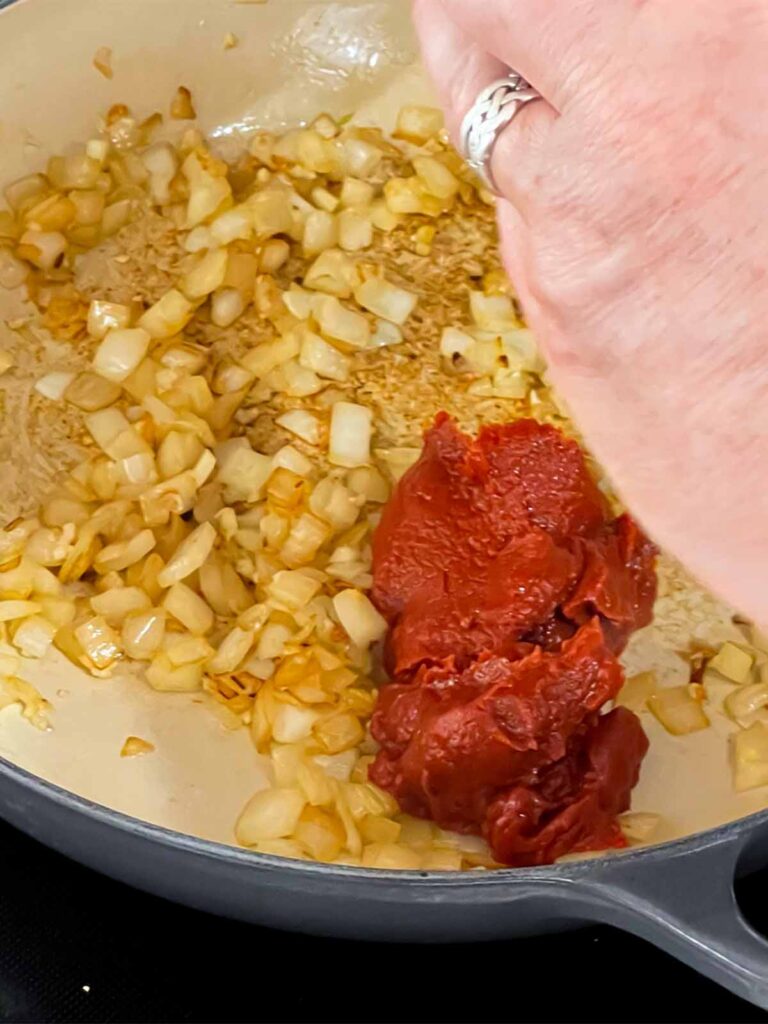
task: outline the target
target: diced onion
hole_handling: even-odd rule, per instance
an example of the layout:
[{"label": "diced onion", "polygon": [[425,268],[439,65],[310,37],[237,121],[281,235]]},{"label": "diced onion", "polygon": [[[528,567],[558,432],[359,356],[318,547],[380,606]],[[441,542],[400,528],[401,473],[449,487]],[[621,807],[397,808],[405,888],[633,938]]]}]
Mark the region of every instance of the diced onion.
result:
[{"label": "diced onion", "polygon": [[132,200],[127,198],[118,201],[107,206],[104,211],[101,222],[101,233],[103,237],[110,237],[116,233],[127,224],[131,216],[132,210]]},{"label": "diced onion", "polygon": [[319,173],[340,176],[342,151],[336,142],[331,139],[326,139],[313,129],[299,131],[296,141],[298,162],[307,170]]},{"label": "diced onion", "polygon": [[762,681],[755,684],[741,686],[734,690],[725,698],[723,706],[730,717],[741,725],[746,726],[750,725],[754,716],[763,709],[768,708],[768,681]]},{"label": "diced onion", "polygon": [[38,614],[42,609],[40,604],[34,601],[20,600],[8,600],[4,601],[0,601],[0,622],[6,622],[15,620]]},{"label": "diced onion", "polygon": [[64,190],[93,188],[97,183],[101,169],[100,161],[95,159],[84,152],[67,156],[55,156],[50,159],[48,166],[48,177],[50,181],[56,188]]},{"label": "diced onion", "polygon": [[171,197],[170,185],[178,170],[178,161],[175,149],[168,142],[159,142],[149,147],[142,154],[141,158],[149,174],[149,189],[153,200],[159,205],[165,205],[170,201]]},{"label": "diced onion", "polygon": [[294,447],[291,445],[286,445],[276,452],[272,460],[275,469],[284,468],[300,476],[307,477],[312,473],[313,465],[311,461]]},{"label": "diced onion", "polygon": [[13,255],[9,249],[0,246],[0,287],[8,289],[16,289],[25,283],[30,271],[29,265]]},{"label": "diced onion", "polygon": [[97,616],[75,628],[74,635],[86,655],[97,669],[109,669],[122,655],[122,650],[118,636],[102,617]]},{"label": "diced onion", "polygon": [[351,367],[349,358],[318,335],[310,331],[306,331],[303,336],[299,358],[300,364],[304,367],[313,371],[320,377],[340,382],[344,382],[348,379]]},{"label": "diced onion", "polygon": [[519,325],[511,299],[505,295],[486,295],[482,292],[472,291],[470,295],[470,311],[475,322],[482,330],[493,331],[507,331],[514,330]]},{"label": "diced onion", "polygon": [[266,623],[259,637],[256,652],[258,658],[265,660],[277,659],[283,655],[286,643],[291,639],[292,632],[286,625],[279,623]]},{"label": "diced onion", "polygon": [[194,306],[181,292],[175,289],[171,289],[143,314],[139,321],[139,326],[149,333],[150,337],[156,339],[170,338],[181,331],[190,320],[194,312]]},{"label": "diced onion", "polygon": [[94,354],[93,365],[97,373],[109,380],[116,382],[122,382],[136,369],[145,356],[151,340],[149,333],[140,327],[109,330]]},{"label": "diced onion", "polygon": [[633,842],[647,842],[651,840],[661,825],[661,816],[655,813],[641,812],[628,812],[620,815],[619,822],[622,832],[627,839]]},{"label": "diced onion", "polygon": [[56,626],[41,615],[35,615],[23,620],[13,635],[13,643],[23,656],[31,658],[44,658],[50,648],[57,630]]},{"label": "diced onion", "polygon": [[159,447],[157,454],[157,463],[160,474],[163,479],[169,479],[191,468],[199,458],[203,450],[200,440],[193,433],[171,430],[165,437]]},{"label": "diced onion", "polygon": [[417,303],[417,296],[412,293],[379,278],[370,278],[355,289],[355,299],[364,308],[384,319],[402,325],[412,313]]},{"label": "diced onion", "polygon": [[65,400],[80,409],[87,412],[95,412],[106,409],[114,403],[120,396],[120,386],[96,374],[86,372],[76,376],[66,388],[63,396]]},{"label": "diced onion", "polygon": [[7,644],[3,644],[0,650],[0,677],[15,676],[21,668],[21,656],[13,647]]},{"label": "diced onion", "polygon": [[304,795],[298,789],[266,789],[255,794],[246,805],[237,822],[235,830],[238,842],[247,846],[266,840],[283,838],[293,834],[306,803]]},{"label": "diced onion", "polygon": [[616,698],[616,703],[627,708],[638,715],[648,709],[648,699],[660,689],[655,672],[647,671],[638,674],[627,680]]},{"label": "diced onion", "polygon": [[323,428],[322,423],[316,415],[308,411],[296,409],[282,414],[275,421],[277,425],[295,435],[307,443],[315,446],[320,444],[323,436]]},{"label": "diced onion", "polygon": [[109,625],[115,627],[120,627],[127,616],[134,612],[146,610],[151,607],[151,602],[147,594],[140,587],[119,587],[91,597],[90,605],[96,614],[102,616]]},{"label": "diced onion", "polygon": [[277,742],[289,744],[297,743],[308,739],[316,722],[320,719],[322,713],[310,707],[300,707],[286,703],[281,703],[277,708],[274,715],[272,726],[273,737]]},{"label": "diced onion", "polygon": [[[290,609],[304,608],[320,589],[320,583],[300,570],[283,570],[276,573],[267,586],[268,595],[280,605]],[[259,656],[267,657],[259,650]]]},{"label": "diced onion", "polygon": [[4,189],[4,194],[7,204],[13,211],[17,211],[35,196],[39,196],[49,191],[50,183],[44,174],[33,174],[21,178],[8,184]]},{"label": "diced onion", "polygon": [[202,636],[184,636],[166,646],[165,653],[173,668],[205,662],[214,653],[211,646]]},{"label": "diced onion", "polygon": [[344,306],[337,298],[330,296],[320,299],[315,306],[315,314],[322,334],[327,337],[353,348],[363,348],[368,344],[370,337],[370,326],[366,318],[361,314]]},{"label": "diced onion", "polygon": [[45,730],[49,727],[48,716],[52,706],[30,683],[16,676],[11,675],[6,677],[0,677],[0,709],[12,704],[20,704],[22,709],[22,716],[38,729]]},{"label": "diced onion", "polygon": [[[386,204],[390,212],[397,215],[404,214],[427,214],[428,210],[425,201],[425,191],[417,176],[407,178],[389,178],[384,187],[384,195]],[[374,212],[373,219],[376,224],[376,217]]]},{"label": "diced onion", "polygon": [[734,786],[737,792],[742,792],[768,784],[768,727],[762,722],[756,722],[751,726],[731,737],[731,750]]},{"label": "diced onion", "polygon": [[257,377],[262,378],[278,366],[289,361],[299,354],[301,344],[297,332],[291,332],[278,339],[258,345],[243,356],[240,361],[242,365]]},{"label": "diced onion", "polygon": [[90,516],[89,507],[81,502],[63,496],[50,499],[43,508],[43,521],[47,527],[61,527],[68,523],[72,523],[76,525],[82,525]]},{"label": "diced onion", "polygon": [[211,320],[216,326],[224,328],[229,326],[241,316],[245,308],[245,303],[240,291],[234,288],[224,288],[214,294],[211,301]]},{"label": "diced onion", "polygon": [[380,641],[386,635],[387,623],[365,594],[357,590],[343,590],[333,598],[333,606],[340,623],[356,646],[365,649],[371,644]]},{"label": "diced onion", "polygon": [[304,252],[306,256],[312,256],[333,248],[338,240],[338,224],[336,218],[331,214],[323,210],[313,210],[308,216],[304,224],[303,243]]},{"label": "diced onion", "polygon": [[183,86],[179,86],[172,100],[170,110],[170,116],[175,119],[185,120],[187,119],[191,120],[196,118],[196,112],[193,105],[190,90]]},{"label": "diced onion", "polygon": [[357,753],[353,750],[348,750],[338,754],[332,755],[316,755],[313,759],[316,764],[331,778],[344,782],[349,781],[357,758]]},{"label": "diced onion", "polygon": [[94,566],[98,572],[103,573],[123,570],[139,561],[154,548],[156,541],[152,530],[146,529],[141,531],[129,540],[116,542],[101,549],[94,560]]},{"label": "diced onion", "polygon": [[352,494],[362,496],[367,502],[384,503],[389,500],[390,490],[386,480],[378,470],[373,467],[366,466],[353,469],[348,475],[347,484]]},{"label": "diced onion", "polygon": [[526,374],[506,368],[500,368],[494,372],[492,381],[494,394],[508,399],[524,399],[530,389],[530,382]]},{"label": "diced onion", "polygon": [[713,669],[733,682],[739,684],[747,683],[751,678],[754,658],[735,644],[726,641],[715,656],[708,663],[707,667]]},{"label": "diced onion", "polygon": [[209,154],[196,150],[189,154],[182,166],[182,171],[189,182],[189,196],[186,217],[186,227],[194,228],[217,212],[224,203],[231,199],[231,188],[226,177],[226,166],[219,167]]},{"label": "diced onion", "polygon": [[263,273],[267,273],[274,274],[286,263],[290,256],[290,246],[285,240],[274,238],[269,240],[263,245],[259,258],[259,270]]},{"label": "diced onion", "polygon": [[229,501],[241,501],[254,502],[259,499],[272,472],[272,461],[270,457],[254,451],[247,444],[243,447],[238,447],[231,450],[219,461],[219,469],[216,480],[224,487]]},{"label": "diced onion", "polygon": [[193,530],[181,543],[158,576],[158,584],[165,589],[182,580],[201,567],[208,557],[212,550],[216,540],[216,529],[209,523],[202,523]]},{"label": "diced onion", "polygon": [[246,206],[239,206],[221,213],[210,225],[209,229],[212,237],[220,246],[225,246],[236,240],[248,240],[252,235],[254,230],[252,213]]},{"label": "diced onion", "polygon": [[125,651],[128,656],[137,660],[149,660],[161,647],[165,633],[165,611],[156,609],[127,615],[123,624],[121,634],[121,641]]},{"label": "diced onion", "polygon": [[381,319],[377,319],[375,329],[370,340],[370,346],[374,348],[386,347],[399,344],[403,341],[403,335],[402,331],[398,325],[389,321]]},{"label": "diced onion", "polygon": [[475,339],[463,331],[453,327],[445,327],[443,330],[440,343],[440,352],[442,356],[452,361],[456,358],[463,358],[467,357],[475,345]]},{"label": "diced onion", "polygon": [[184,247],[187,252],[196,253],[214,247],[214,240],[208,225],[199,225],[190,231],[187,235],[184,243]]},{"label": "diced onion", "polygon": [[274,372],[281,375],[281,383],[279,387],[273,384],[273,374],[268,377],[270,385],[275,386],[277,390],[283,391],[288,397],[299,398],[315,394],[323,389],[323,385],[317,374],[312,370],[301,365],[298,360],[290,360]]},{"label": "diced onion", "polygon": [[501,339],[503,352],[506,357],[508,366],[512,369],[524,370],[533,373],[542,373],[545,366],[531,330],[524,329],[502,332]]},{"label": "diced onion", "polygon": [[417,460],[421,454],[420,449],[409,447],[397,447],[386,449],[377,449],[376,454],[385,464],[393,480],[398,481]]},{"label": "diced onion", "polygon": [[708,728],[710,723],[700,701],[693,698],[687,686],[677,686],[658,691],[648,699],[648,708],[669,733],[676,736],[681,736]]},{"label": "diced onion", "polygon": [[435,849],[436,850],[427,851],[423,854],[421,866],[424,871],[458,871],[462,868],[463,859],[462,854],[458,851]]},{"label": "diced onion", "polygon": [[374,198],[375,192],[374,186],[368,182],[350,176],[345,178],[341,188],[340,199],[341,206],[344,208],[351,208],[358,207],[363,209],[369,207]]},{"label": "diced onion", "polygon": [[292,509],[298,506],[302,500],[305,489],[304,481],[301,476],[280,466],[272,472],[267,487],[267,496],[271,503],[287,509]]},{"label": "diced onion", "polygon": [[372,431],[372,415],[369,408],[352,403],[340,401],[334,404],[331,416],[329,443],[329,459],[333,464],[350,468],[368,464],[370,460],[370,446]]},{"label": "diced onion", "polygon": [[360,510],[359,505],[349,491],[340,481],[327,477],[316,485],[310,498],[310,510],[330,524],[337,530],[346,530],[354,524],[358,517]]},{"label": "diced onion", "polygon": [[328,249],[321,253],[312,265],[305,272],[303,283],[306,288],[343,298],[350,297],[358,281],[357,271],[354,261],[343,251],[336,249]]},{"label": "diced onion", "polygon": [[189,299],[202,299],[220,287],[224,279],[227,269],[228,254],[225,248],[209,249],[193,268],[183,277],[181,286],[184,293]]},{"label": "diced onion", "polygon": [[444,121],[442,111],[437,108],[418,105],[407,105],[399,110],[394,136],[410,142],[421,145],[436,135],[443,129]]},{"label": "diced onion", "polygon": [[413,165],[419,178],[429,193],[441,199],[449,199],[456,195],[459,189],[459,181],[451,171],[444,164],[432,157],[424,156],[414,157]]},{"label": "diced onion", "polygon": [[217,651],[208,661],[206,667],[209,672],[218,673],[234,672],[247,657],[254,640],[254,634],[252,630],[246,630],[236,625],[222,640]]},{"label": "diced onion", "polygon": [[139,756],[153,752],[156,748],[152,743],[136,736],[129,736],[126,739],[120,752],[120,757],[132,757]]},{"label": "diced onion", "polygon": [[402,222],[402,217],[397,213],[390,209],[386,200],[376,200],[372,205],[370,211],[371,220],[375,228],[386,233],[390,233],[396,229]]},{"label": "diced onion", "polygon": [[321,186],[318,186],[312,190],[311,197],[313,203],[320,209],[330,213],[335,212],[339,205],[339,200],[327,189]]},{"label": "diced onion", "polygon": [[293,224],[292,208],[288,194],[284,191],[276,189],[266,189],[254,194],[246,203],[256,233],[259,238],[264,240],[278,234],[290,234]]},{"label": "diced onion", "polygon": [[294,837],[308,852],[313,859],[325,861],[332,861],[340,854],[345,842],[345,832],[339,820],[327,812],[316,807],[309,807],[304,810],[294,833]]},{"label": "diced onion", "polygon": [[330,537],[330,531],[327,525],[313,515],[306,513],[295,520],[280,553],[282,559],[287,566],[294,567],[310,563],[314,558],[321,547]]},{"label": "diced onion", "polygon": [[373,226],[370,216],[365,212],[354,209],[345,209],[338,215],[338,236],[340,248],[345,251],[354,252],[369,248],[373,242]]},{"label": "diced onion", "polygon": [[202,687],[203,667],[201,661],[174,666],[166,652],[159,651],[153,658],[145,673],[146,680],[153,689],[163,692],[195,692]]},{"label": "diced onion", "polygon": [[39,379],[35,384],[35,390],[45,397],[55,401],[60,400],[69,386],[75,378],[76,374],[72,372],[63,372],[59,371],[50,373]]},{"label": "diced onion", "polygon": [[350,138],[344,141],[344,165],[348,174],[357,177],[365,178],[372,174],[381,162],[383,155],[382,151],[367,141],[357,138]]},{"label": "diced onion", "polygon": [[90,336],[97,340],[102,340],[109,331],[121,329],[128,327],[130,323],[130,310],[128,306],[99,300],[95,300],[90,303],[87,322],[87,329]]},{"label": "diced onion", "polygon": [[67,238],[59,232],[55,231],[44,232],[31,230],[24,233],[21,237],[18,253],[35,266],[45,270],[50,270],[59,265],[63,258],[67,248]]}]

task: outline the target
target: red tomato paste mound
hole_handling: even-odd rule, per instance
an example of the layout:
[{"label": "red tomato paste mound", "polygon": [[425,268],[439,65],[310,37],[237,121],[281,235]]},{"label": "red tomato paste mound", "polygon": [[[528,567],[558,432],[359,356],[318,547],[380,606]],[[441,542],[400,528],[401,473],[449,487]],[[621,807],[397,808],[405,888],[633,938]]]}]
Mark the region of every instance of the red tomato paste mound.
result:
[{"label": "red tomato paste mound", "polygon": [[484,835],[498,861],[512,865],[548,864],[567,853],[625,845],[616,818],[628,805],[648,743],[636,715],[622,708],[600,713],[623,685],[623,673],[618,658],[631,633],[650,621],[656,588],[655,548],[627,515],[612,520],[606,501],[588,472],[580,447],[553,428],[528,420],[483,429],[476,440],[461,434],[448,416],[442,413],[426,436],[422,456],[400,481],[376,531],[373,550],[374,600],[390,625],[385,660],[392,681],[381,688],[371,730],[381,747],[370,773],[372,780],[393,794],[405,811],[456,831]]}]

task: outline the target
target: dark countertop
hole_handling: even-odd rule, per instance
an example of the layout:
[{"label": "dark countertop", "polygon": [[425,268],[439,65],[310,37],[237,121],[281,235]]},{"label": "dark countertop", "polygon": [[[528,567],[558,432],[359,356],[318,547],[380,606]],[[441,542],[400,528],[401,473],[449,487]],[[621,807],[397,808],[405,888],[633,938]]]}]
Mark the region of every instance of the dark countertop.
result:
[{"label": "dark countertop", "polygon": [[[641,941],[604,927],[559,935],[472,946],[386,946],[299,937],[218,919],[140,893],[93,873],[48,850],[0,822],[0,1021],[191,1022],[216,1021],[332,1022],[417,1021],[424,1022],[507,1021],[556,1022],[715,1022],[768,1021],[768,1015],[733,997]],[[740,899],[757,925],[768,926],[768,872],[740,883]]]}]

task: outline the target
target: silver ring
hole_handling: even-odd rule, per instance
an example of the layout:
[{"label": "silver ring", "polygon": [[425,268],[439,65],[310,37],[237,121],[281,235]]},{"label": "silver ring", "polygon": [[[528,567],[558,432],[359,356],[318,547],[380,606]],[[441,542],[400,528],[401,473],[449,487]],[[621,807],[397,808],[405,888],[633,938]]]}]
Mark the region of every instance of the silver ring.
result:
[{"label": "silver ring", "polygon": [[481,92],[464,118],[461,126],[460,141],[465,160],[476,173],[490,191],[500,194],[492,172],[491,161],[494,148],[500,134],[513,120],[522,108],[529,103],[542,98],[540,93],[532,87],[516,72],[511,71],[507,77],[495,81]]}]

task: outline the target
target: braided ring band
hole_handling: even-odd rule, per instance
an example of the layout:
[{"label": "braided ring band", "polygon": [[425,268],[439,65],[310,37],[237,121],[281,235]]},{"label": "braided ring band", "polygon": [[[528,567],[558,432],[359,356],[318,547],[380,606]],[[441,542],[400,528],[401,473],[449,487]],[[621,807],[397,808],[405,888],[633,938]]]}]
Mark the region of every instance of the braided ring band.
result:
[{"label": "braided ring band", "polygon": [[499,191],[494,179],[491,167],[491,160],[494,148],[501,131],[508,126],[523,107],[529,103],[542,98],[539,92],[534,89],[516,72],[511,71],[506,78],[497,80],[480,93],[462,122],[460,137],[461,148],[467,162],[481,179],[488,189],[498,195]]}]

